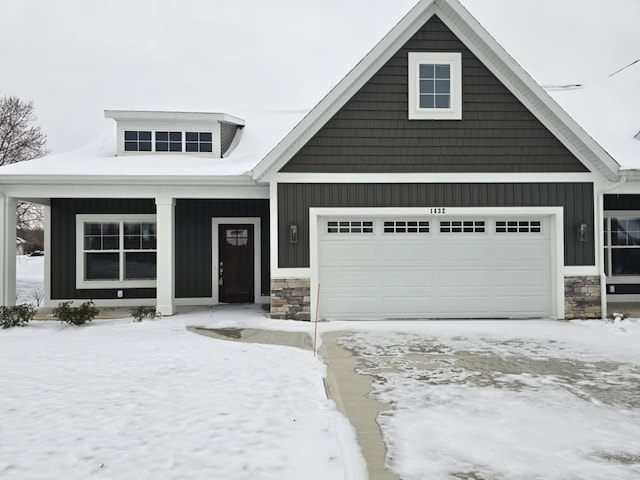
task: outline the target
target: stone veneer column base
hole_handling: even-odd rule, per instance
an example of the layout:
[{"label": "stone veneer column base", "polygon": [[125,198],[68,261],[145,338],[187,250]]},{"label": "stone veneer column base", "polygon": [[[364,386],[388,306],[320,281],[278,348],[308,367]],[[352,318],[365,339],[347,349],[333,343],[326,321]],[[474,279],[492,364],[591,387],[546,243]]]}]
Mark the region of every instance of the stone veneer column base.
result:
[{"label": "stone veneer column base", "polygon": [[601,290],[600,277],[596,276],[572,276],[570,277],[565,277],[565,319],[598,318],[602,318],[601,299]]},{"label": "stone veneer column base", "polygon": [[306,278],[286,278],[282,279],[271,279],[271,318],[276,319],[292,319],[297,320],[310,321],[310,279]]}]

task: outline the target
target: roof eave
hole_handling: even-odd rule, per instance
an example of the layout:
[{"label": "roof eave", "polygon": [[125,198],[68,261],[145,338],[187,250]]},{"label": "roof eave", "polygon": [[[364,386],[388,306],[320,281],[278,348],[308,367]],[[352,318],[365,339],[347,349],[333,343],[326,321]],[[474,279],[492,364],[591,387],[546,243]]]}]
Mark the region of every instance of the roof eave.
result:
[{"label": "roof eave", "polygon": [[24,174],[14,175],[0,175],[0,186],[5,185],[113,185],[161,186],[182,185],[191,185],[195,186],[208,185],[241,186],[257,186],[255,182],[248,173],[237,175],[144,175],[103,175],[99,176],[89,175],[28,175]]}]

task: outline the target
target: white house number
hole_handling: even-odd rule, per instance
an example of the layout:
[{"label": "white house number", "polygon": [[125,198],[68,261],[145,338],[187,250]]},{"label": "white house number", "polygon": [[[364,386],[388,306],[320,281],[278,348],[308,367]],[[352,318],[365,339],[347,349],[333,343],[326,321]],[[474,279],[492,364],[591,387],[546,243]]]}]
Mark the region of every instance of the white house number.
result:
[{"label": "white house number", "polygon": [[430,211],[431,214],[444,214],[446,213],[446,209],[443,207],[440,207],[436,208],[431,208]]}]

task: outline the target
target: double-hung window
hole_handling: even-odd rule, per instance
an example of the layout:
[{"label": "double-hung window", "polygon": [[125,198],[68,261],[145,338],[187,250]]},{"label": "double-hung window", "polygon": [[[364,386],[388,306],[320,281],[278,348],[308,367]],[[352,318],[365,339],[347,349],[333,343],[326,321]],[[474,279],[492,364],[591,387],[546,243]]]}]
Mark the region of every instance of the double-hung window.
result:
[{"label": "double-hung window", "polygon": [[77,261],[76,278],[77,288],[135,288],[156,287],[156,223],[154,215],[77,215],[76,220]]},{"label": "double-hung window", "polygon": [[409,52],[408,57],[408,89],[409,93],[408,106],[409,119],[434,119],[453,120],[462,118],[462,75],[461,54],[454,52]]}]

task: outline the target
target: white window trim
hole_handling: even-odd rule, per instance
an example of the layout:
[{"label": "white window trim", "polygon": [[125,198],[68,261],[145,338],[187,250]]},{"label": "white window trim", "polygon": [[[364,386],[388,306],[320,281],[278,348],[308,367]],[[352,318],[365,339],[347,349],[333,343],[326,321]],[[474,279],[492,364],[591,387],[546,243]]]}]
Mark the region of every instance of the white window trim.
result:
[{"label": "white window trim", "polygon": [[156,221],[156,215],[150,214],[143,215],[133,214],[78,214],[76,217],[76,289],[83,289],[127,288],[155,288],[157,283],[156,280],[84,280],[84,273],[85,269],[84,260],[84,231],[83,226],[85,222],[102,222],[139,221],[143,222]]},{"label": "white window trim", "polygon": [[[425,119],[458,120],[462,119],[462,66],[461,53],[457,52],[409,52],[408,57],[408,90],[409,94],[408,103],[408,111],[409,119]],[[439,108],[420,108],[419,98],[420,94],[419,87],[419,65],[424,63],[437,64],[447,64],[451,66],[451,108],[447,109]]]}]

